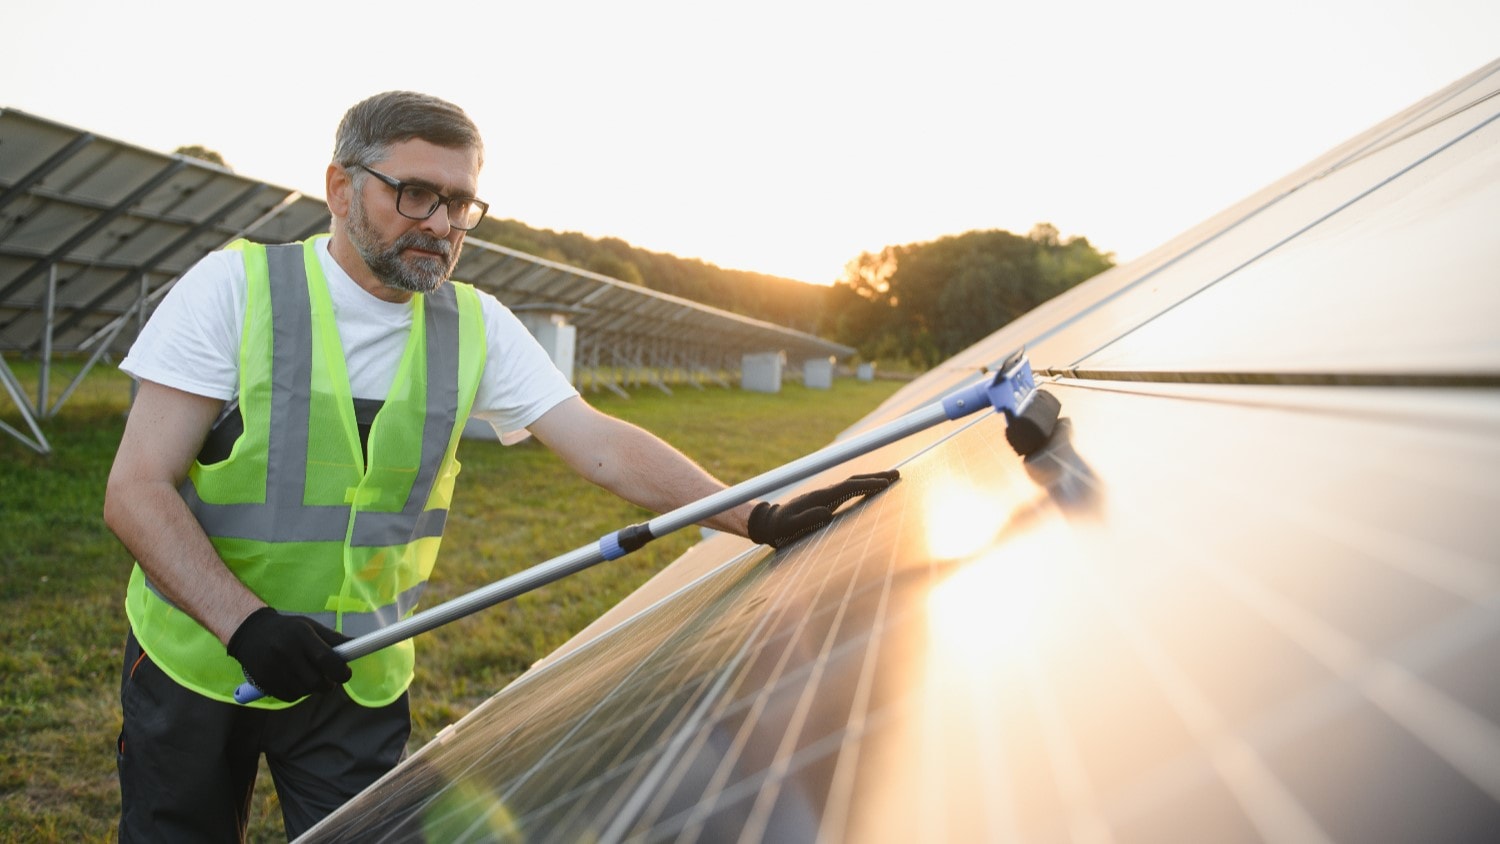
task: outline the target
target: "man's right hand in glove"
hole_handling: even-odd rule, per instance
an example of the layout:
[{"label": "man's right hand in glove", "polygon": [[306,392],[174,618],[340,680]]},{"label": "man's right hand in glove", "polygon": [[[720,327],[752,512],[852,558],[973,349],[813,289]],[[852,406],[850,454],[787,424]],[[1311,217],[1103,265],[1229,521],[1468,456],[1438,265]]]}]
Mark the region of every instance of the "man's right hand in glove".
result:
[{"label": "man's right hand in glove", "polygon": [[855,475],[840,483],[799,496],[784,504],[773,504],[762,501],[754,507],[749,517],[747,535],[753,542],[779,549],[820,528],[829,523],[840,506],[853,498],[861,498],[885,489],[900,477],[897,470]]},{"label": "man's right hand in glove", "polygon": [[294,701],[310,694],[330,691],[351,678],[352,671],[349,665],[333,648],[351,638],[302,616],[281,614],[271,607],[263,607],[244,619],[227,644],[227,652],[241,664],[246,680],[266,695],[285,701]]}]

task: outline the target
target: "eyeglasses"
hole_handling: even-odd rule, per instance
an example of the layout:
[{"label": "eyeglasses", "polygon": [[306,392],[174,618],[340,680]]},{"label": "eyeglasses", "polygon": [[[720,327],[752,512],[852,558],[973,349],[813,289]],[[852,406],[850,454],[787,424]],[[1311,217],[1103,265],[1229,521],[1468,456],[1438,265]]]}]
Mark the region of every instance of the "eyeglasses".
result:
[{"label": "eyeglasses", "polygon": [[439,206],[446,206],[449,225],[458,230],[467,231],[474,229],[484,218],[488,210],[488,204],[473,197],[447,197],[428,187],[398,180],[362,164],[357,164],[358,167],[369,173],[397,192],[396,210],[403,216],[415,220],[426,220],[434,214]]}]

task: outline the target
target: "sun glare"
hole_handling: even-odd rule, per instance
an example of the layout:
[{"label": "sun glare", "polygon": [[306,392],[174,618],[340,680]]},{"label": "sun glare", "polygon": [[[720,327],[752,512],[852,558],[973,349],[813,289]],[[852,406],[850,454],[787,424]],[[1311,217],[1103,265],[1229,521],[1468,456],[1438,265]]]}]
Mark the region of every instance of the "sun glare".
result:
[{"label": "sun glare", "polygon": [[925,502],[925,536],[930,556],[941,561],[957,560],[973,556],[990,545],[1005,522],[1005,504],[993,492],[981,489],[962,480],[934,482]]},{"label": "sun glare", "polygon": [[927,608],[935,660],[969,666],[996,658],[1034,637],[1054,608],[1059,584],[1069,567],[1057,563],[1071,551],[1073,539],[1062,520],[1043,518],[1023,530],[1006,530],[1012,511],[1021,501],[1001,487],[982,488],[962,480],[935,484],[925,502],[926,542],[930,556],[937,561],[958,564],[952,574],[929,593]]},{"label": "sun glare", "polygon": [[934,663],[955,665],[962,671],[978,670],[1035,647],[1054,617],[1068,566],[1058,564],[1060,555],[1069,543],[1065,530],[1045,528],[1010,538],[972,559],[930,592],[927,603],[928,627],[932,637],[932,659]]}]

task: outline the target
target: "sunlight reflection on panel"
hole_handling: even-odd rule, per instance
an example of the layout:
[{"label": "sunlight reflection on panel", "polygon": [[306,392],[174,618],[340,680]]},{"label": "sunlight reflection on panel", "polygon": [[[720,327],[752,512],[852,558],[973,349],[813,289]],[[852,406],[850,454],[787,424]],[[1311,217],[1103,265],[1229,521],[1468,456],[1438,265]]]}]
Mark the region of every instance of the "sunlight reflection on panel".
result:
[{"label": "sunlight reflection on panel", "polygon": [[987,665],[1034,641],[1051,621],[1066,584],[1068,568],[1057,565],[1059,556],[1072,544],[1068,535],[1053,522],[1047,527],[1011,538],[968,563],[932,590],[926,602],[935,663],[954,663],[967,673],[973,673],[975,665]]},{"label": "sunlight reflection on panel", "polygon": [[971,557],[991,545],[1006,520],[997,517],[1007,509],[1004,503],[992,490],[978,487],[966,481],[956,478],[936,480],[927,492],[924,503],[924,528],[929,554],[934,560],[949,561]]},{"label": "sunlight reflection on panel", "polygon": [[[1077,539],[1055,511],[997,539],[994,524],[1015,523],[993,501],[977,494],[967,501],[987,507],[988,518],[962,522],[987,526],[987,530],[971,529],[966,538],[986,535],[969,558],[938,569],[941,579],[924,596],[925,642],[915,668],[921,679],[907,682],[919,692],[906,701],[906,714],[888,725],[879,740],[881,763],[868,766],[882,782],[870,786],[875,795],[859,804],[848,841],[950,841],[1023,840],[1024,789],[1014,782],[1008,747],[1031,718],[1017,713],[1030,708],[1031,664],[1088,619],[1094,607],[1075,581],[1079,567]],[[1031,513],[1031,505],[1022,502],[1020,512]]]}]

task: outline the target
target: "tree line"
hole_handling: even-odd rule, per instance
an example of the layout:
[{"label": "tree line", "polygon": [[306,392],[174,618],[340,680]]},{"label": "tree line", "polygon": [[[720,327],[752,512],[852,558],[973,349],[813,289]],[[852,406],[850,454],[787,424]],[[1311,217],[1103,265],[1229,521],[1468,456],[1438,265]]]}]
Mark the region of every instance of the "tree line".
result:
[{"label": "tree line", "polygon": [[1113,254],[1100,252],[1083,237],[1061,238],[1056,227],[1042,222],[1024,237],[1002,230],[978,230],[926,242],[887,247],[876,253],[864,253],[848,264],[843,277],[829,290],[820,333],[829,338],[856,347],[865,359],[901,362],[922,369],[929,368],[985,337],[1044,302],[1113,265]]},{"label": "tree line", "polygon": [[594,238],[578,233],[533,228],[513,219],[486,219],[474,233],[480,239],[722,309],[811,333],[857,348],[861,359],[926,369],[979,340],[1043,302],[1113,265],[1113,255],[1099,252],[1083,237],[1062,238],[1055,227],[1043,222],[1023,236],[1000,230],[978,230],[925,242],[892,246],[851,259],[842,277],[831,288],[766,274],[721,268],[707,262],[642,249],[617,238]]}]

